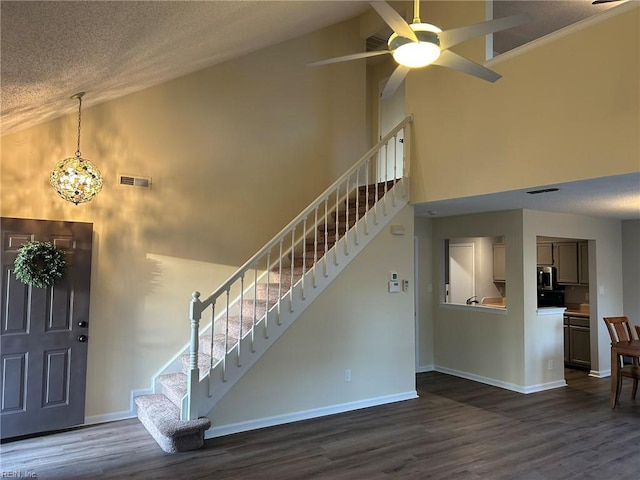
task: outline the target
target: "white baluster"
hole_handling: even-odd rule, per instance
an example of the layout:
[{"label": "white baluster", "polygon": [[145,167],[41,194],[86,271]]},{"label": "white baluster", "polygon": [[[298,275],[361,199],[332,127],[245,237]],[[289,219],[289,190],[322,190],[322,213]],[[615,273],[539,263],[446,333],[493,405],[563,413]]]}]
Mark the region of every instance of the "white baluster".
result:
[{"label": "white baluster", "polygon": [[266,308],[265,307],[264,330],[264,334],[265,338],[269,338],[268,323],[269,314],[270,306],[270,296],[271,274],[271,250],[269,250],[267,254],[266,262],[267,270],[266,268],[267,273],[266,278],[267,278],[266,293],[266,298],[265,302]]},{"label": "white baluster", "polygon": [[290,293],[289,297],[290,303],[289,301],[290,312],[294,312],[293,301],[294,278],[295,258],[295,229],[296,227],[294,226],[291,232],[291,264],[290,271],[291,269],[290,281],[291,279],[290,288]]},{"label": "white baluster", "polygon": [[282,325],[281,320],[281,314],[282,292],[282,281],[283,267],[282,263],[283,255],[283,249],[284,237],[282,237],[279,243],[279,258],[278,262],[279,266],[278,287],[278,293],[277,316],[278,320],[277,321],[278,326]]},{"label": "white baluster", "polygon": [[303,221],[301,240],[302,246],[302,267],[301,290],[301,297],[303,301],[306,297],[305,290],[306,256],[306,242],[307,220],[306,215]]}]

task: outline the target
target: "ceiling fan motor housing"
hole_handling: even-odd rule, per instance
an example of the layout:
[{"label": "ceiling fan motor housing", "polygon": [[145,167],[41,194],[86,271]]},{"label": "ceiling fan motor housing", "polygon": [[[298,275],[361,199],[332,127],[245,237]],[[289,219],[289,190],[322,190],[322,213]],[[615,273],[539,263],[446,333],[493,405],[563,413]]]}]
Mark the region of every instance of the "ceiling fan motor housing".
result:
[{"label": "ceiling fan motor housing", "polygon": [[408,38],[400,36],[394,33],[389,37],[388,44],[389,50],[393,52],[394,59],[400,64],[412,68],[418,68],[426,66],[430,64],[438,58],[440,54],[440,41],[438,35],[441,31],[438,27],[430,24],[420,23],[416,23],[409,25],[414,32],[419,41],[416,42]]}]

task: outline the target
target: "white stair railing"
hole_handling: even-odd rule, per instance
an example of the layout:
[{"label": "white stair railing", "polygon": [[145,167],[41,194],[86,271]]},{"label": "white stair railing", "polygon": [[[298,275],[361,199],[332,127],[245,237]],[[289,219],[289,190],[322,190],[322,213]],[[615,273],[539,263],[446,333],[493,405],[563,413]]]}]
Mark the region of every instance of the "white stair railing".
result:
[{"label": "white stair railing", "polygon": [[[314,287],[319,276],[328,276],[329,262],[337,262],[338,240],[348,256],[350,242],[358,244],[358,232],[368,233],[370,222],[377,224],[379,216],[383,214],[388,202],[396,202],[397,189],[392,188],[400,182],[408,193],[410,125],[414,118],[410,114],[272,239],[216,290],[203,300],[199,292],[193,293],[190,305],[191,336],[187,380],[187,393],[183,401],[182,420],[192,420],[205,413],[199,411],[196,396],[200,379],[216,367],[222,366],[222,379],[226,380],[230,360],[237,366],[242,366],[241,344],[249,338],[252,352],[257,333],[267,339],[273,327],[268,320],[274,318],[277,327],[280,323],[281,308],[294,312],[298,302],[304,300],[306,289]],[[211,322],[201,330],[200,323],[204,311],[211,308]],[[300,296],[294,295],[294,285],[301,291]],[[389,179],[380,184],[379,178]],[[210,340],[200,342],[201,336]],[[199,347],[206,342],[205,349]],[[362,222],[365,228],[358,228]]]}]

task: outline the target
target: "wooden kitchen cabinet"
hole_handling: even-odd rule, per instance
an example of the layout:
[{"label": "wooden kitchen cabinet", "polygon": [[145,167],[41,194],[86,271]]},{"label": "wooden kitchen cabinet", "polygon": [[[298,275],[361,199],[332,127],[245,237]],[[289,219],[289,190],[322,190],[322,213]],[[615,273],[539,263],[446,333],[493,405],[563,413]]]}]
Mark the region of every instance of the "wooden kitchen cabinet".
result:
[{"label": "wooden kitchen cabinet", "polygon": [[568,319],[565,315],[564,320],[563,330],[564,338],[564,362],[567,366],[570,362],[570,357],[569,328]]},{"label": "wooden kitchen cabinet", "polygon": [[589,284],[589,265],[588,242],[578,242],[578,280],[580,284]]},{"label": "wooden kitchen cabinet", "polygon": [[565,337],[565,363],[569,366],[573,366],[590,368],[591,364],[590,341],[590,335],[589,318],[568,316],[565,316],[565,323],[564,327]]},{"label": "wooden kitchen cabinet", "polygon": [[538,243],[537,246],[537,265],[546,266],[551,266],[554,264],[553,249],[553,243]]},{"label": "wooden kitchen cabinet", "polygon": [[504,244],[493,244],[493,280],[495,281],[504,282],[506,279],[506,250]]},{"label": "wooden kitchen cabinet", "polygon": [[555,265],[557,269],[557,280],[559,284],[578,284],[578,246],[577,242],[564,242],[555,244]]}]

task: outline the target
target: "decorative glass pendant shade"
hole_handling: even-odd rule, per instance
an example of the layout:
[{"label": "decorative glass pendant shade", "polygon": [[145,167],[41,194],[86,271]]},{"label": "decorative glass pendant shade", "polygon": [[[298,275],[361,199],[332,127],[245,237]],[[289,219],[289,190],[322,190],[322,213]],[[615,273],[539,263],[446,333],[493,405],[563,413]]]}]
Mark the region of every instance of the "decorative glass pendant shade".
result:
[{"label": "decorative glass pendant shade", "polygon": [[67,158],[57,163],[50,176],[50,183],[60,197],[77,205],[77,204],[90,201],[95,195],[101,191],[103,184],[103,180],[100,172],[96,166],[90,161],[82,158],[80,150],[81,110],[82,97],[85,93],[82,92],[70,97],[79,101],[78,125],[78,137],[77,150],[74,157]]}]

